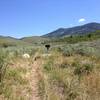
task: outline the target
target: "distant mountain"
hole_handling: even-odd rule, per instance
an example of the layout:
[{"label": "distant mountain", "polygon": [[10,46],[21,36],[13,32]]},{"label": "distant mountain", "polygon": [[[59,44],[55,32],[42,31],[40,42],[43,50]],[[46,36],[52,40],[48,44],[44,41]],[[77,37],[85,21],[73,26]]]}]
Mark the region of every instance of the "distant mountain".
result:
[{"label": "distant mountain", "polygon": [[0,46],[23,46],[21,45],[25,46],[23,45],[29,45],[29,43],[25,42],[15,38],[9,36],[5,37],[7,36],[0,36]]},{"label": "distant mountain", "polygon": [[42,36],[38,36],[24,37],[20,39],[17,39],[9,36],[5,37],[7,36],[0,36],[0,46],[4,46],[2,45],[6,46],[6,45],[10,46],[8,45],[13,46],[21,46],[34,45],[35,43],[35,45],[43,43],[46,43],[48,41],[52,41],[53,36],[55,38],[56,36],[58,40],[58,37],[63,37],[71,35],[84,35],[89,33],[94,32],[98,30],[100,30],[100,23],[89,23],[84,25],[83,25],[70,28],[60,28],[57,30]]},{"label": "distant mountain", "polygon": [[52,32],[42,36],[43,37],[61,37],[69,35],[83,35],[89,33],[94,32],[98,30],[100,30],[100,23],[98,23],[92,22],[94,23],[90,23],[83,25],[70,28],[60,28]]},{"label": "distant mountain", "polygon": [[50,40],[51,39],[41,37],[39,36],[24,37],[20,39],[15,38],[8,36],[0,36],[0,47],[5,46],[25,46],[29,45],[27,46],[31,45],[30,46],[43,43]]}]

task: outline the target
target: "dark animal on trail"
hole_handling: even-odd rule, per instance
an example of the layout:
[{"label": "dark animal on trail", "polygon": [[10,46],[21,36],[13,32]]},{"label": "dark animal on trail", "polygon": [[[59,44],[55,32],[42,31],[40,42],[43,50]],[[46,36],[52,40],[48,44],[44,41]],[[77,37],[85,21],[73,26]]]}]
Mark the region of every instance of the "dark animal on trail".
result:
[{"label": "dark animal on trail", "polygon": [[47,45],[44,46],[47,48],[47,52],[49,50],[50,46],[48,43]]}]

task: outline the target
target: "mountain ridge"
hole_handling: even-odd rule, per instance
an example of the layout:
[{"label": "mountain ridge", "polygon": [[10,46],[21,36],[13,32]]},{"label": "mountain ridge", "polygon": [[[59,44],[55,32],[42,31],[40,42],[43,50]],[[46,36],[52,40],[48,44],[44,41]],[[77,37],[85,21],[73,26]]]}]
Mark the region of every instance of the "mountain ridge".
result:
[{"label": "mountain ridge", "polygon": [[69,28],[60,28],[54,31],[44,35],[40,36],[33,36],[20,38],[20,39],[9,36],[1,36],[0,34],[0,43],[6,43],[4,42],[11,43],[11,42],[14,43],[19,43],[17,44],[22,43],[23,44],[27,43],[31,44],[36,43],[41,43],[47,41],[48,41],[53,38],[58,38],[67,36],[72,35],[85,35],[85,34],[94,32],[98,30],[100,30],[100,23],[92,22],[93,23],[89,23],[79,26],[77,26]]},{"label": "mountain ridge", "polygon": [[94,22],[90,22],[92,23],[89,23],[82,25],[69,28],[60,28],[52,32],[48,33],[44,35],[41,36],[46,38],[49,37],[49,38],[56,37],[62,37],[68,35],[80,35],[78,34],[83,35],[89,33],[94,32],[98,30],[100,30],[100,23]]}]

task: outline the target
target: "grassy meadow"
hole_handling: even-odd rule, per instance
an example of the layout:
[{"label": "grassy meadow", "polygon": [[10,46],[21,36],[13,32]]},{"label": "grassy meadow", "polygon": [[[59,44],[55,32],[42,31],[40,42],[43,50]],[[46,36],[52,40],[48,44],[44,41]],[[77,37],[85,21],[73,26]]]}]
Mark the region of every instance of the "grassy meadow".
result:
[{"label": "grassy meadow", "polygon": [[[0,50],[0,100],[100,100],[100,39],[98,39],[95,35],[93,40],[93,38],[94,37],[89,36],[88,38],[92,38],[87,41],[84,39],[85,40],[81,42],[80,43],[78,39],[77,42],[69,44],[70,43],[64,41],[59,43],[58,42],[50,43],[51,47],[49,51],[47,52],[44,44],[43,44],[36,46],[15,46],[1,47]],[[23,58],[22,55],[27,52],[30,56],[30,58]],[[40,98],[37,99],[33,98],[34,94],[35,95]],[[77,36],[76,38],[75,36],[75,42],[76,40]],[[69,37],[72,38],[74,37]]]},{"label": "grassy meadow", "polygon": [[46,98],[43,100],[99,100],[100,96],[100,56],[98,50],[96,52],[95,48],[87,47],[83,45],[82,47],[80,46],[76,48],[72,48],[75,46],[72,46],[72,45],[65,48],[58,50],[60,49],[57,49],[51,53],[53,55],[44,59],[45,62],[44,63],[42,69],[42,71],[44,75],[43,82],[45,82],[40,84],[44,84],[44,88],[42,87],[41,86],[41,90],[44,91],[43,98]]}]

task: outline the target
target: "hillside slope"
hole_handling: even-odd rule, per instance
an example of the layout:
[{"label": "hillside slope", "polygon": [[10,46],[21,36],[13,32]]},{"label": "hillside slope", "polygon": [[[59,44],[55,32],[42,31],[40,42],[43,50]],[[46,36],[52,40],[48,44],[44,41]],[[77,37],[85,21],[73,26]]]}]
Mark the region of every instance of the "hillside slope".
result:
[{"label": "hillside slope", "polygon": [[43,37],[62,37],[68,35],[80,35],[78,34],[83,35],[89,33],[94,32],[98,30],[100,30],[100,23],[90,23],[80,26],[78,26],[70,28],[60,28],[57,30],[42,36]]},{"label": "hillside slope", "polygon": [[27,45],[32,45],[28,43],[15,38],[11,37],[7,36],[9,37],[1,36],[0,37],[0,46],[20,46],[24,45],[22,46]]},{"label": "hillside slope", "polygon": [[49,40],[48,38],[45,38],[37,36],[34,36],[30,37],[25,37],[20,39],[20,40],[25,42],[35,44],[33,43],[37,44],[38,43],[42,43],[46,41],[50,41]]}]

